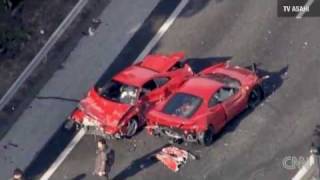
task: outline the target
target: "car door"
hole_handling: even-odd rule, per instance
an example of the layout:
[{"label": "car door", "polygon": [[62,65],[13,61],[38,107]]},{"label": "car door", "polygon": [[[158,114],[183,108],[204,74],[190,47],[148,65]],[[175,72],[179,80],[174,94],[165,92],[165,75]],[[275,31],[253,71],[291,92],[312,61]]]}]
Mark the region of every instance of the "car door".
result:
[{"label": "car door", "polygon": [[227,121],[226,114],[222,105],[219,101],[218,99],[217,101],[215,94],[217,93],[214,93],[211,97],[208,102],[207,116],[209,124],[210,124],[214,127],[215,131],[219,131],[223,128]]},{"label": "car door", "polygon": [[171,92],[175,90],[181,86],[192,74],[192,71],[188,71],[188,67],[184,67],[184,68],[177,69],[173,71],[169,72],[165,74],[166,76],[170,77],[170,81],[166,84],[168,90]]},{"label": "car door", "polygon": [[154,103],[161,99],[164,99],[169,93],[167,89],[167,84],[170,80],[170,78],[166,76],[159,76],[150,80],[143,85],[142,90],[147,99],[149,103]]},{"label": "car door", "polygon": [[217,92],[216,97],[218,101],[220,101],[226,113],[228,121],[234,117],[242,111],[245,107],[245,96],[240,89],[233,87],[221,87]]}]

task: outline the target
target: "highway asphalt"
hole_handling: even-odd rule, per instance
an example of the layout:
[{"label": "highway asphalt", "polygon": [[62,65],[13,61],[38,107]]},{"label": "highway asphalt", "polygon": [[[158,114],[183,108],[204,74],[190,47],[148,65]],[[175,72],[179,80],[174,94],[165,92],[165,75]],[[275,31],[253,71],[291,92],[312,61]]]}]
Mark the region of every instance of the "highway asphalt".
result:
[{"label": "highway asphalt", "polygon": [[[119,141],[107,141],[114,152],[115,157],[110,176],[116,179],[195,179],[250,180],[257,179],[274,180],[290,179],[299,169],[288,169],[284,167],[283,163],[287,156],[307,157],[310,144],[310,136],[315,125],[319,123],[320,91],[320,62],[319,58],[320,38],[319,33],[320,23],[319,18],[277,18],[277,1],[247,0],[238,1],[226,0],[191,0],[187,6],[157,45],[152,51],[167,53],[184,50],[189,58],[232,57],[232,64],[247,66],[254,62],[258,63],[259,71],[272,77],[264,83],[268,97],[252,112],[245,112],[231,122],[217,138],[214,144],[209,147],[203,147],[196,145],[181,145],[200,156],[200,160],[191,161],[178,172],[174,173],[165,168],[162,164],[154,161],[148,157],[168,142],[164,139],[149,136],[142,130],[134,139]],[[91,175],[95,154],[95,136],[85,136],[75,148],[51,178],[55,180],[70,179],[96,179]],[[155,32],[163,20],[159,17],[167,16],[170,11],[158,10],[156,15],[148,18],[152,23],[146,26],[149,21],[144,21],[145,25],[134,36],[106,72],[108,77],[133,61],[145,45],[146,37]],[[40,177],[66,143],[59,143],[60,139],[70,138],[73,133],[60,130],[57,134],[29,168],[27,174],[34,177]],[[175,4],[168,4],[168,9]],[[130,46],[136,41],[137,46]],[[139,33],[146,34],[142,37]]]}]

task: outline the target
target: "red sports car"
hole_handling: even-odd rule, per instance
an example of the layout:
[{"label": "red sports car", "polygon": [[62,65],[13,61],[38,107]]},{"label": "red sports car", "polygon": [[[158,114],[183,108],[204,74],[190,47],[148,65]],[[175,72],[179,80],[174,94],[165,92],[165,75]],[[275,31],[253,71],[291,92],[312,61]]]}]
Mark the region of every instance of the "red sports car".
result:
[{"label": "red sports car", "polygon": [[145,57],[143,61],[129,67],[117,74],[108,82],[101,86],[90,89],[86,97],[80,101],[79,106],[73,112],[70,117],[71,120],[79,125],[87,127],[93,127],[93,129],[103,133],[103,135],[111,135],[116,138],[125,137],[131,137],[137,132],[138,128],[145,124],[145,119],[142,113],[153,104],[169,95],[171,91],[179,87],[187,77],[192,75],[193,73],[190,67],[182,62],[185,54],[177,52],[168,56],[162,55],[150,55]]},{"label": "red sports car", "polygon": [[150,134],[157,135],[163,135],[168,136],[174,140],[182,140],[192,142],[198,142],[205,145],[209,145],[213,142],[214,136],[217,133],[233,118],[242,111],[248,107],[255,107],[263,99],[264,95],[263,89],[260,84],[264,78],[259,78],[254,71],[236,66],[231,66],[227,63],[220,63],[206,69],[190,78],[186,81],[173,93],[165,100],[159,103],[150,109],[147,114],[147,129]]}]

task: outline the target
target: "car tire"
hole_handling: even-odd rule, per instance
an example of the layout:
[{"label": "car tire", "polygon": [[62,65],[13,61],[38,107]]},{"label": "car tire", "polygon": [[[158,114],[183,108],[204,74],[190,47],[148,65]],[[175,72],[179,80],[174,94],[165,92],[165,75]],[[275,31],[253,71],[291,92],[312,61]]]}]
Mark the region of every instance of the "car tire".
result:
[{"label": "car tire", "polygon": [[132,118],[129,122],[127,126],[127,130],[126,137],[129,138],[133,137],[137,132],[138,128],[139,124],[138,126],[138,122],[137,118]]},{"label": "car tire", "polygon": [[201,133],[200,137],[199,138],[200,144],[207,146],[209,146],[213,143],[214,139],[214,131],[212,127],[209,127],[205,132]]},{"label": "car tire", "polygon": [[255,87],[254,87],[249,96],[248,103],[248,107],[252,109],[258,106],[262,100],[264,95],[263,90],[261,86],[257,86]]}]

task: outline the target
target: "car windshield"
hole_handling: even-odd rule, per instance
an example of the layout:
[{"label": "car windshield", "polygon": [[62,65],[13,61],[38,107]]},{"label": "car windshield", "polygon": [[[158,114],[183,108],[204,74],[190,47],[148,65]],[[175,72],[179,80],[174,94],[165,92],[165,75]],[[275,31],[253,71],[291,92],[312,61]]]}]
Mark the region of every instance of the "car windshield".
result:
[{"label": "car windshield", "polygon": [[133,105],[136,101],[138,96],[138,88],[135,87],[130,85],[124,84],[120,82],[112,80],[105,85],[105,86],[97,88],[98,93],[103,97],[110,100],[121,103]]},{"label": "car windshield", "polygon": [[211,74],[207,74],[206,77],[213,80],[217,81],[224,84],[224,85],[228,87],[239,88],[240,86],[240,82],[237,80],[227,75],[220,73],[215,73]]},{"label": "car windshield", "polygon": [[168,102],[166,104],[163,110],[164,113],[171,115],[173,115],[184,118],[190,118],[196,111],[201,104],[202,103],[202,99],[199,97],[185,93],[176,93],[176,94],[172,96]]}]

